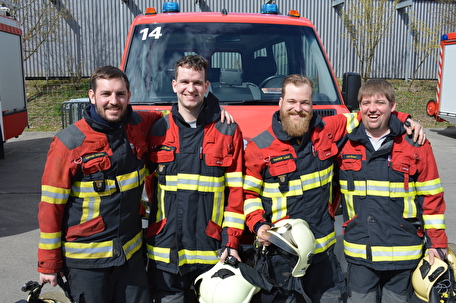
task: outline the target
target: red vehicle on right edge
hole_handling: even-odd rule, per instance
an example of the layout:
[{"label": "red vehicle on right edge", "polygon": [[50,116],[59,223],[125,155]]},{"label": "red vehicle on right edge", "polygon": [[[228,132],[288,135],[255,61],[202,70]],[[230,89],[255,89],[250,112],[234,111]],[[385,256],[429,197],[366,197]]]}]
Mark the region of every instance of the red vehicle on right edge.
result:
[{"label": "red vehicle on right edge", "polygon": [[450,33],[442,35],[440,45],[441,46],[438,79],[438,85],[436,95],[436,100],[431,100],[427,103],[426,110],[428,115],[435,118],[439,122],[446,121],[456,125],[456,104],[453,100],[456,93],[456,87],[454,84],[454,80],[456,77],[456,71],[454,67],[456,64],[456,33]]}]

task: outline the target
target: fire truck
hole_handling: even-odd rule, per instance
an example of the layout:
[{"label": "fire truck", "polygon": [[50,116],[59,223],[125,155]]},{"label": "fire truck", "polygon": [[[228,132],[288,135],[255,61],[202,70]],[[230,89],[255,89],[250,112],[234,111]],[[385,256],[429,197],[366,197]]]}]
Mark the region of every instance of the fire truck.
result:
[{"label": "fire truck", "polygon": [[436,100],[431,100],[427,103],[426,110],[428,115],[435,118],[439,122],[446,121],[456,125],[456,102],[452,101],[456,93],[456,87],[454,84],[456,77],[456,72],[453,67],[456,66],[456,33],[450,33],[442,35],[440,45],[441,48],[440,55],[438,77],[438,84],[436,94]]},{"label": "fire truck", "polygon": [[22,31],[18,21],[8,17],[4,14],[0,14],[0,52],[1,56],[0,61],[0,111],[2,114],[0,121],[0,159],[4,159],[4,142],[9,139],[20,136],[28,124],[28,120],[26,100],[24,74],[22,52]]},{"label": "fire truck", "polygon": [[[296,10],[292,10],[286,15],[279,15],[277,4],[264,4],[261,8],[261,13],[235,13],[224,10],[220,12],[180,12],[178,2],[164,2],[161,14],[153,7],[147,8],[145,14],[137,16],[131,24],[126,41],[120,67],[129,77],[132,96],[130,101],[135,110],[168,110],[177,99],[171,84],[174,77],[174,64],[185,55],[196,54],[203,56],[209,61],[208,78],[210,83],[209,90],[219,99],[221,104],[234,118],[241,128],[246,142],[261,132],[271,123],[272,115],[278,108],[282,81],[288,74],[304,74],[315,82],[315,91],[313,97],[314,111],[323,116],[345,113],[358,107],[357,94],[361,81],[359,75],[354,73],[345,73],[341,92],[334,72],[321,41],[313,24]],[[62,121],[63,127],[81,118],[81,110],[87,100],[76,99],[65,102],[62,106]]]}]

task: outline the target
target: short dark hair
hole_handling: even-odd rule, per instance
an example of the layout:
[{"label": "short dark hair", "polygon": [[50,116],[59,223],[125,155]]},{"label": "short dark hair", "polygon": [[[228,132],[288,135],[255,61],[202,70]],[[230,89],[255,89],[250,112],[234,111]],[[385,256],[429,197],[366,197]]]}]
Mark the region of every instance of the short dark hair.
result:
[{"label": "short dark hair", "polygon": [[199,55],[187,55],[180,59],[175,65],[175,79],[177,79],[178,73],[178,67],[181,67],[190,68],[197,71],[204,70],[205,74],[205,81],[207,80],[207,76],[208,66],[209,65],[208,60]]},{"label": "short dark hair", "polygon": [[115,79],[124,79],[128,92],[130,89],[130,85],[129,80],[127,76],[123,71],[116,67],[108,65],[109,66],[104,66],[97,69],[92,73],[90,81],[90,88],[94,91],[96,91],[97,84],[97,80],[100,79],[108,79],[106,80]]},{"label": "short dark hair", "polygon": [[360,102],[364,96],[372,96],[378,94],[384,95],[390,103],[396,103],[396,98],[395,91],[392,85],[387,81],[383,79],[370,79],[363,83],[359,90],[358,95],[358,102]]},{"label": "short dark hair", "polygon": [[313,94],[314,86],[314,85],[313,81],[309,78],[305,76],[298,74],[291,74],[285,78],[282,84],[282,97],[284,97],[285,93],[285,88],[288,84],[292,84],[296,86],[301,86],[305,84],[309,85],[311,88]]}]

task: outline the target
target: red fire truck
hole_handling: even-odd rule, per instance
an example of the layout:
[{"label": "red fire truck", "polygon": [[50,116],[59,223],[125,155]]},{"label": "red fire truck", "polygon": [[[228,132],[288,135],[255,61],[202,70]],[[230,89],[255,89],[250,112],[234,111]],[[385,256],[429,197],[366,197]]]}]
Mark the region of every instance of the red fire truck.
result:
[{"label": "red fire truck", "polygon": [[431,100],[427,103],[426,110],[428,115],[434,117],[439,122],[446,121],[456,125],[456,102],[452,101],[456,93],[456,87],[453,82],[456,78],[456,72],[454,68],[456,65],[456,33],[450,33],[442,35],[440,45],[441,46],[439,66],[438,77],[438,85],[436,95],[436,100]]},{"label": "red fire truck", "polygon": [[18,21],[0,14],[0,52],[1,56],[0,61],[0,111],[2,114],[0,121],[0,159],[4,159],[4,141],[19,136],[28,124],[23,64],[22,51],[22,31]]},{"label": "red fire truck", "polygon": [[[266,128],[271,123],[272,113],[278,109],[282,81],[287,75],[295,73],[309,76],[315,82],[315,92],[313,96],[314,110],[322,116],[344,113],[358,106],[357,93],[361,80],[357,74],[351,73],[344,74],[343,93],[339,90],[339,86],[325,50],[314,26],[308,19],[301,17],[298,11],[292,10],[286,15],[279,15],[277,4],[264,4],[261,13],[208,12],[180,12],[178,2],[165,2],[161,14],[154,8],[148,8],[145,14],[137,16],[131,24],[125,46],[120,68],[126,72],[130,80],[132,93],[131,102],[135,110],[167,110],[177,99],[171,84],[174,74],[174,64],[184,55],[199,54],[206,58],[210,64],[208,73],[209,89],[220,101],[222,106],[233,116],[241,128],[246,142]],[[63,127],[81,118],[81,103],[89,99],[68,101],[63,104]]]}]

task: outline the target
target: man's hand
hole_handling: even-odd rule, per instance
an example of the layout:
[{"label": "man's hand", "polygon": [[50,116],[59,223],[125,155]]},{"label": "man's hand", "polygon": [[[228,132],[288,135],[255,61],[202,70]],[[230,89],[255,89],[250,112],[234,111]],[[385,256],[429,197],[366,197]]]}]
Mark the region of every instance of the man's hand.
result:
[{"label": "man's hand", "polygon": [[258,236],[257,239],[258,243],[263,246],[267,246],[271,245],[271,243],[265,235],[266,232],[272,227],[267,224],[265,224],[258,228],[257,235]]},{"label": "man's hand", "polygon": [[440,254],[438,250],[438,249],[433,248],[429,248],[431,249],[428,249],[429,260],[429,264],[432,265],[433,265],[434,261],[435,256],[436,257],[441,260],[445,259],[448,254],[448,250],[447,248],[443,249],[439,249],[440,250]]},{"label": "man's hand", "polygon": [[220,257],[220,262],[224,263],[227,257],[230,255],[234,257],[240,262],[242,262],[240,257],[237,251],[238,250],[236,250],[232,248],[225,248],[222,253]]},{"label": "man's hand", "polygon": [[222,107],[220,107],[221,111],[221,122],[224,123],[226,121],[227,124],[230,124],[235,122],[234,119],[229,112],[228,112]]},{"label": "man's hand", "polygon": [[404,127],[408,135],[412,135],[413,133],[413,141],[419,144],[419,145],[423,145],[426,139],[426,135],[424,129],[421,124],[409,118],[410,119],[405,120]]},{"label": "man's hand", "polygon": [[42,284],[49,283],[51,286],[55,287],[57,284],[57,277],[58,273],[44,274],[46,273],[40,273],[40,283]]}]

